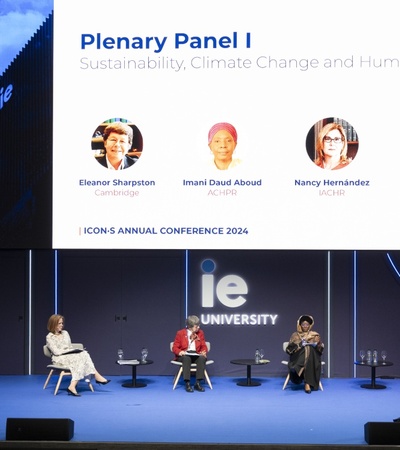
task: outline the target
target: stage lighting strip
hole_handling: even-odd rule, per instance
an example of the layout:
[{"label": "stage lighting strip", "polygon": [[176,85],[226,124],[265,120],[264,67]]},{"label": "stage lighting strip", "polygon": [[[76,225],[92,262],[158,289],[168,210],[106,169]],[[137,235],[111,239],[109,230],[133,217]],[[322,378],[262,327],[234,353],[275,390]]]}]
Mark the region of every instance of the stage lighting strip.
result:
[{"label": "stage lighting strip", "polygon": [[389,253],[386,254],[389,261],[393,269],[399,278],[400,278],[400,272],[397,268]]},{"label": "stage lighting strip", "polygon": [[[353,346],[354,344],[353,351],[353,360],[356,361],[358,353],[357,348],[358,348],[357,335],[357,281],[356,283],[357,277],[357,251],[354,251],[353,254]],[[353,364],[353,378],[356,378],[357,372],[357,366]]]},{"label": "stage lighting strip", "polygon": [[189,286],[188,288],[189,280],[189,250],[186,250],[185,253],[185,278],[184,276],[185,282],[185,304],[184,309],[185,307],[184,316],[185,318],[188,317],[188,292]]},{"label": "stage lighting strip", "polygon": [[58,315],[58,252],[56,249],[54,252],[54,278],[55,282],[54,289],[54,313]]},{"label": "stage lighting strip", "polygon": [[327,333],[327,377],[330,378],[330,368],[331,364],[330,364],[331,332],[330,326],[331,316],[331,253],[329,250],[327,256],[328,257],[327,270],[327,328],[328,326]]},{"label": "stage lighting strip", "polygon": [[32,373],[32,316],[32,250],[29,250],[28,257],[29,257],[28,280],[28,374],[31,375]]}]

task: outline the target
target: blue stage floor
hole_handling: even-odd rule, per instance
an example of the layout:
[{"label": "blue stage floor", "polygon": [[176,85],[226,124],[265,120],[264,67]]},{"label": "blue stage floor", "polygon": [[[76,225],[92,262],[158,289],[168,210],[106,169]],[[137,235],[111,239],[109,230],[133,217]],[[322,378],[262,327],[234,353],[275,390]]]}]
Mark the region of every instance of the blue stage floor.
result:
[{"label": "blue stage floor", "polygon": [[300,444],[367,445],[364,439],[364,423],[369,422],[390,422],[400,416],[400,379],[376,380],[388,388],[380,390],[365,390],[359,386],[369,380],[363,379],[322,379],[324,390],[307,395],[301,388],[289,384],[286,390],[282,392],[283,378],[257,378],[263,384],[258,387],[240,387],[236,385],[238,378],[212,377],[213,391],[205,385],[206,392],[186,393],[182,384],[178,384],[176,391],[172,391],[172,377],[143,376],[138,378],[147,383],[147,387],[132,389],[121,387],[130,377],[111,377],[112,382],[104,387],[94,384],[95,392],[90,392],[86,384],[81,382],[78,388],[82,396],[78,398],[67,395],[66,388],[69,382],[65,380],[57,396],[53,395],[55,376],[46,390],[42,390],[46,376],[0,376],[0,440],[6,440],[6,418],[70,418],[76,423],[73,441],[90,442],[150,442],[175,443]]}]

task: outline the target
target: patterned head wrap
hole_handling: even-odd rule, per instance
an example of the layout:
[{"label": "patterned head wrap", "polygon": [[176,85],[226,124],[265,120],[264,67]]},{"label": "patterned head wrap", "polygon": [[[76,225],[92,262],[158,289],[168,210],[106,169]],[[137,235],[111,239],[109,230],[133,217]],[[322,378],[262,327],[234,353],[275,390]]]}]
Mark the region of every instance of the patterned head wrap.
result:
[{"label": "patterned head wrap", "polygon": [[229,132],[233,138],[235,143],[237,143],[237,132],[234,126],[228,123],[222,122],[223,123],[218,123],[214,125],[213,125],[208,134],[208,144],[210,144],[213,138],[216,133],[222,130],[225,130]]},{"label": "patterned head wrap", "polygon": [[308,322],[310,325],[310,329],[309,327],[310,331],[314,324],[314,320],[312,316],[310,315],[304,315],[300,316],[297,322],[297,331],[300,332],[302,331],[301,327],[301,323],[304,321]]},{"label": "patterned head wrap", "polygon": [[310,317],[312,316],[304,315],[300,317],[299,322],[300,324],[304,321],[308,322],[311,326],[313,323],[313,319]]}]

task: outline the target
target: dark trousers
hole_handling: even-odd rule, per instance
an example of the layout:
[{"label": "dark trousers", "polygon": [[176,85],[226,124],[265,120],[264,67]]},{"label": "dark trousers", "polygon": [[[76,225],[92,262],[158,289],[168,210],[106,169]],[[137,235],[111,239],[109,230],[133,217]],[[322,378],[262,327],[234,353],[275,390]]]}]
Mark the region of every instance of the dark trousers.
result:
[{"label": "dark trousers", "polygon": [[186,355],[178,357],[178,361],[182,362],[183,370],[183,376],[185,381],[190,381],[191,369],[191,364],[196,362],[196,380],[203,380],[204,376],[205,366],[207,358],[201,355],[199,356],[195,355],[193,356]]}]

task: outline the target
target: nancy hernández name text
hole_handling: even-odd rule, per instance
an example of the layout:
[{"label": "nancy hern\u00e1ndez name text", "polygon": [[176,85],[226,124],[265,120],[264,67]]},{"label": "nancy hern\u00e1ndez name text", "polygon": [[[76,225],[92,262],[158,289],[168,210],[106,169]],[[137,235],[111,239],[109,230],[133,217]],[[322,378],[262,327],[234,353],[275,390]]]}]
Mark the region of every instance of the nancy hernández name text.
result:
[{"label": "nancy hern\u00e1ndez name text", "polygon": [[353,179],[333,180],[326,179],[324,180],[313,180],[295,179],[293,184],[297,187],[307,187],[318,188],[318,192],[319,196],[336,197],[344,197],[346,194],[346,188],[359,188],[370,187],[370,180]]}]

